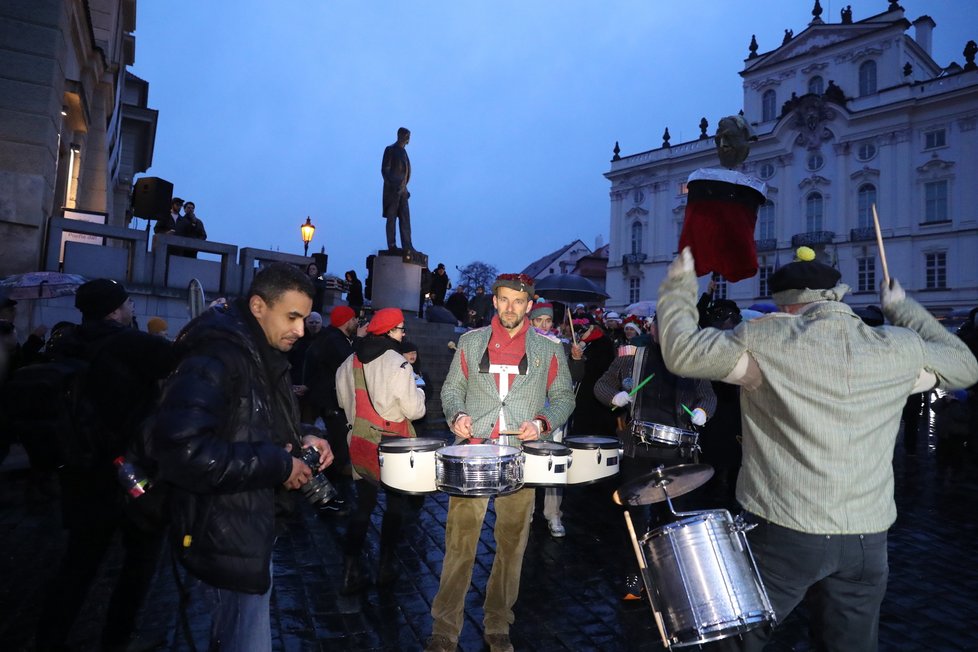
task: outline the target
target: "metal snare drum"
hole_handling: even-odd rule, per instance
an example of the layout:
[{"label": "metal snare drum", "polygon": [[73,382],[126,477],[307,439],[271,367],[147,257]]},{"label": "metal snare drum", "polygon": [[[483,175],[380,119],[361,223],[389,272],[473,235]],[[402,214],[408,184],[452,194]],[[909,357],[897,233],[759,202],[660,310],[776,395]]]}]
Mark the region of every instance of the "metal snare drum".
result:
[{"label": "metal snare drum", "polygon": [[673,448],[678,447],[690,449],[698,448],[698,432],[656,423],[634,420],[631,424],[631,432],[637,443],[641,444]]},{"label": "metal snare drum", "polygon": [[571,449],[561,444],[547,441],[530,441],[523,443],[524,461],[524,478],[526,486],[562,486],[567,484],[568,470],[571,465]]},{"label": "metal snare drum", "polygon": [[444,446],[444,440],[429,438],[405,438],[380,443],[378,447],[378,459],[380,467],[380,482],[386,488],[409,494],[425,494],[437,491],[435,469],[435,451]]},{"label": "metal snare drum", "polygon": [[653,588],[648,595],[654,610],[661,614],[663,633],[669,647],[696,645],[740,634],[754,628],[774,623],[775,615],[748,546],[743,522],[733,520],[727,510],[712,510],[688,515],[684,518],[651,531],[640,541]]},{"label": "metal snare drum", "polygon": [[482,444],[445,446],[435,452],[436,485],[439,490],[454,496],[488,496],[511,493],[523,487],[524,479],[524,456],[522,451],[516,447]]}]

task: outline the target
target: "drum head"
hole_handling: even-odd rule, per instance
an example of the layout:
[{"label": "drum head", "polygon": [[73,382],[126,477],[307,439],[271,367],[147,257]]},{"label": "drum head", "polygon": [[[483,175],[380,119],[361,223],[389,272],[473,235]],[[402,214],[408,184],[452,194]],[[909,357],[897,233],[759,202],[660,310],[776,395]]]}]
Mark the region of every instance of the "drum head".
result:
[{"label": "drum head", "polygon": [[533,441],[524,443],[523,448],[525,454],[545,456],[550,455],[565,456],[570,454],[570,449],[566,446],[557,443],[546,441]]},{"label": "drum head", "polygon": [[619,446],[619,441],[614,438],[595,436],[578,436],[576,437],[570,437],[565,439],[565,444],[571,448],[580,449],[608,449],[612,448],[617,449]]},{"label": "drum head", "polygon": [[379,444],[378,448],[381,452],[398,453],[402,453],[414,451],[419,452],[429,452],[444,447],[444,441],[439,439],[429,438],[415,438],[404,438],[399,440],[383,442]]},{"label": "drum head", "polygon": [[520,449],[514,447],[482,444],[463,444],[443,447],[435,454],[441,457],[468,458],[494,458],[520,454]]}]

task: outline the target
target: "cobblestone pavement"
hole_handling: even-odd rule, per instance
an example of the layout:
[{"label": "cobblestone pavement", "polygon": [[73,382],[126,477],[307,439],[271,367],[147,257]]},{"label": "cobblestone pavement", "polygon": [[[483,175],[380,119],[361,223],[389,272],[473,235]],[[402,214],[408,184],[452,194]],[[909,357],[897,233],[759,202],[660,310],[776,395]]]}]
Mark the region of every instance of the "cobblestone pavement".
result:
[{"label": "cobblestone pavement", "polygon": [[[272,610],[275,651],[306,651],[420,650],[431,629],[430,604],[436,592],[443,552],[447,497],[438,493],[428,497],[415,527],[409,528],[398,550],[401,578],[388,590],[367,589],[362,596],[347,598],[338,594],[342,569],[340,546],[346,518],[320,518],[304,504],[275,547]],[[898,445],[894,459],[899,517],[889,537],[890,581],[881,616],[880,637],[882,650],[978,650],[977,563],[978,468],[970,461],[953,474],[938,468],[932,438],[929,447],[924,437],[919,455],[908,457]],[[608,498],[616,485],[612,482],[566,489],[563,507],[567,537],[552,539],[542,516],[541,491],[524,564],[522,589],[511,634],[516,649],[540,652],[571,650],[638,651],[662,649],[647,602],[621,602],[621,575],[634,561],[625,545],[623,520]],[[64,545],[57,502],[36,486],[16,452],[0,469],[0,649],[29,650],[43,586],[56,567]],[[181,633],[176,585],[170,563],[161,564],[140,623],[139,641],[151,649],[181,651],[190,649]],[[465,652],[482,651],[481,607],[495,547],[490,527],[483,528],[459,648]],[[71,638],[79,650],[96,650],[101,620],[120,561],[117,549],[107,559]],[[802,609],[779,629],[770,650],[811,650]],[[192,602],[186,617],[199,649],[206,649],[206,620]],[[366,566],[376,572],[379,513],[374,515]]]}]

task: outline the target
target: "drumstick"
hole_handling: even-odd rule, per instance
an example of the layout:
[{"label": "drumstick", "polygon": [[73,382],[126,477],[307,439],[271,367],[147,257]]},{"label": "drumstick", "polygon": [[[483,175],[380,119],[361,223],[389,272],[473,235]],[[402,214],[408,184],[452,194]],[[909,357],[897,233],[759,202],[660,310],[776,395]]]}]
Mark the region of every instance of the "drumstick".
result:
[{"label": "drumstick", "polygon": [[574,329],[573,325],[573,321],[571,317],[571,311],[568,303],[566,307],[565,312],[569,326],[570,331],[572,336],[572,341],[575,346],[577,345],[576,335]]},{"label": "drumstick", "polygon": [[[652,584],[648,572],[644,556],[641,551],[630,515],[627,509],[623,509],[624,516],[629,534],[638,563],[649,597],[649,603],[664,646],[669,650],[669,645],[661,615],[655,608],[654,604],[651,599]],[[616,491],[614,495],[617,502],[621,503]]]},{"label": "drumstick", "polygon": [[888,272],[888,267],[884,248],[879,220],[875,203],[870,206],[872,206],[872,210],[876,237],[878,247],[883,269],[884,281],[887,288],[890,284],[890,278]]},{"label": "drumstick", "polygon": [[691,418],[695,416],[693,412],[686,405],[681,403],[681,407],[686,411]]}]

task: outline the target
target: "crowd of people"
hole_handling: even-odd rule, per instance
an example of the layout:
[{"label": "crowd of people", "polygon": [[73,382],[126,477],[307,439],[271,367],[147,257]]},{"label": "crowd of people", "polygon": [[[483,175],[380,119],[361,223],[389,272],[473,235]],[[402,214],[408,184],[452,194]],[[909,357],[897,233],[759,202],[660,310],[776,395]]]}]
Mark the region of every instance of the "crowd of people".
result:
[{"label": "crowd of people", "polygon": [[[68,542],[64,558],[47,591],[36,643],[40,650],[62,649],[115,531],[121,531],[125,563],[111,598],[102,636],[104,649],[126,649],[152,576],[165,550],[178,562],[187,598],[209,605],[212,649],[271,650],[272,555],[278,526],[305,501],[343,532],[344,571],[340,593],[356,596],[374,576],[379,587],[398,581],[393,552],[425,498],[386,488],[380,481],[378,447],[420,434],[430,391],[401,309],[384,307],[365,318],[357,274],[348,271],[349,301],[324,313],[316,282],[321,270],[276,263],[261,269],[244,296],[212,304],[170,341],[166,321],[153,317],[144,332],[134,326],[134,303],[122,284],[102,278],[81,285],[75,299],[81,322],[36,329],[21,343],[10,321],[0,320],[0,416],[5,448],[13,438],[23,444],[37,473],[58,474]],[[437,299],[463,325],[447,375],[436,379],[446,423],[426,427],[449,431],[456,445],[560,440],[566,435],[617,438],[622,454],[619,482],[639,481],[655,469],[703,460],[717,470],[709,484],[668,504],[629,506],[628,515],[642,533],[671,521],[673,508],[727,509],[757,526],[747,535],[779,623],[811,591],[820,650],[875,649],[880,603],[886,588],[886,533],[895,518],[891,456],[903,419],[916,436],[917,416],[934,389],[939,438],[951,443],[975,437],[976,309],[957,338],[892,282],[881,289],[881,309],[858,315],[842,301],[847,289],[834,268],[802,258],[780,268],[770,279],[774,305],[743,309],[708,290],[699,295],[692,254],[685,249],[670,267],[659,291],[658,312],[640,316],[547,301],[524,274],[500,274],[489,287],[450,289],[443,265],[432,276]],[[527,487],[493,497],[449,496],[440,584],[431,608],[430,652],[455,651],[461,633],[476,552],[490,500],[495,508],[495,557],[485,586],[484,637],[491,652],[514,650],[509,637],[538,489]],[[615,560],[624,599],[641,599],[645,589],[624,531]],[[363,571],[365,543],[381,494],[385,494],[377,573]],[[542,510],[552,537],[570,536],[561,520],[562,492],[546,487]],[[762,649],[767,627],[746,633],[745,649]],[[677,434],[674,445],[648,437],[658,431]],[[38,410],[37,387],[47,392]]]}]

